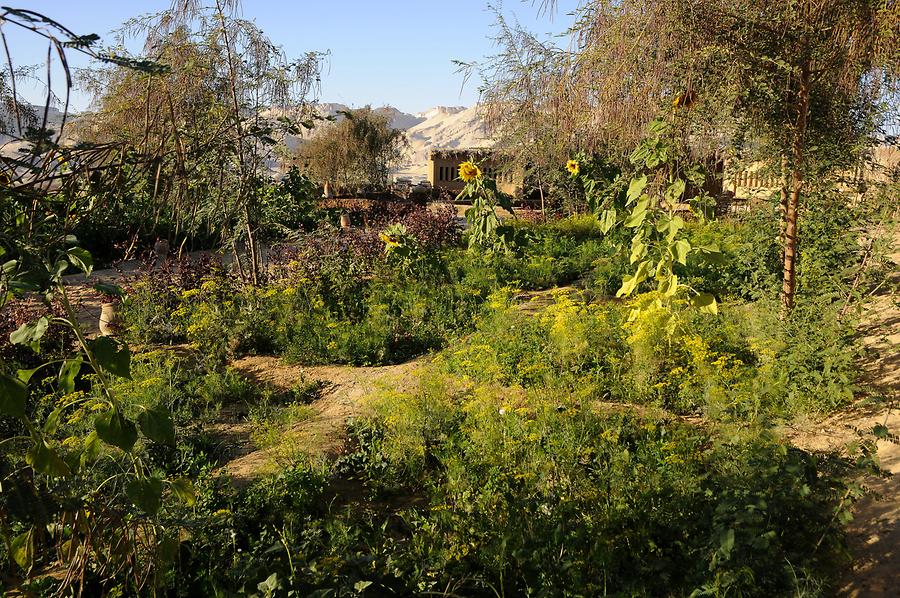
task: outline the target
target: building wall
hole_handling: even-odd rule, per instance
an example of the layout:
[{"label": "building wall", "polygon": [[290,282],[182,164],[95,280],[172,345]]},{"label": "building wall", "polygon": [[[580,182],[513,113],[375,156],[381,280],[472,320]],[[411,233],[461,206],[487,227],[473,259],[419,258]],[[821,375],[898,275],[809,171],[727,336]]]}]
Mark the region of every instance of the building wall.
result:
[{"label": "building wall", "polygon": [[[470,158],[470,153],[465,151],[458,152],[442,152],[438,154],[433,151],[429,158],[428,179],[433,188],[445,190],[457,193],[464,188],[465,183],[459,179],[459,165]],[[480,162],[480,167],[486,176],[496,179],[498,188],[503,193],[517,197],[522,194],[524,183],[524,173],[517,170],[513,172],[501,172],[496,161],[486,158]]]},{"label": "building wall", "polygon": [[[742,170],[724,177],[722,190],[732,193],[735,199],[748,200],[768,198],[775,194],[780,193],[783,183],[778,173],[779,168],[774,168],[763,162],[754,162]],[[873,149],[871,159],[865,163],[861,163],[853,169],[836,173],[839,182],[838,189],[845,193],[854,194],[862,183],[883,183],[888,181],[896,169],[900,167],[900,151],[895,147],[880,146]]]}]

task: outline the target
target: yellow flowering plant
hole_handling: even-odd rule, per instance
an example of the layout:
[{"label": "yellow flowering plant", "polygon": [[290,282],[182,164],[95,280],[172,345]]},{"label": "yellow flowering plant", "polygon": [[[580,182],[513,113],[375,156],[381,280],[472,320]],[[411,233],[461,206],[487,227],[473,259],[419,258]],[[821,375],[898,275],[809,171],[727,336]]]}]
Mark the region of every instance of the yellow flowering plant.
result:
[{"label": "yellow flowering plant", "polygon": [[[633,230],[629,260],[633,267],[632,273],[625,276],[616,297],[630,297],[645,281],[654,280],[656,284],[655,304],[660,308],[681,291],[687,291],[693,295],[692,303],[702,311],[717,314],[716,298],[710,294],[694,291],[680,281],[676,271],[676,264],[686,265],[689,254],[694,253],[712,261],[719,258],[719,248],[714,245],[694,247],[684,236],[685,223],[682,213],[691,212],[701,219],[706,217],[702,207],[709,198],[702,190],[705,176],[700,166],[687,163],[672,135],[672,124],[661,118],[650,123],[648,134],[629,157],[635,171],[625,191],[624,205],[615,205],[615,194],[592,204],[601,222],[601,230],[605,233],[617,227]],[[588,197],[603,197],[591,172],[580,175]],[[634,309],[643,309],[638,302]]]},{"label": "yellow flowering plant", "polygon": [[496,212],[498,206],[512,213],[513,209],[511,198],[499,190],[495,180],[484,175],[479,165],[472,159],[459,164],[460,179],[466,184],[455,200],[459,201],[471,201],[471,206],[466,210],[465,215],[469,228],[469,248],[480,247],[495,250],[507,250],[511,231],[505,227]]},{"label": "yellow flowering plant", "polygon": [[477,164],[476,165],[472,160],[461,163],[459,167],[460,179],[464,182],[468,183],[474,181],[483,177],[482,171]]},{"label": "yellow flowering plant", "polygon": [[[577,192],[583,195],[590,213],[600,214],[604,208],[612,207],[615,202],[620,201],[624,187],[624,181],[620,169],[606,160],[580,152],[565,163],[565,169],[569,176],[576,184]],[[601,219],[601,228],[604,233],[608,232],[612,227],[606,220]]]}]

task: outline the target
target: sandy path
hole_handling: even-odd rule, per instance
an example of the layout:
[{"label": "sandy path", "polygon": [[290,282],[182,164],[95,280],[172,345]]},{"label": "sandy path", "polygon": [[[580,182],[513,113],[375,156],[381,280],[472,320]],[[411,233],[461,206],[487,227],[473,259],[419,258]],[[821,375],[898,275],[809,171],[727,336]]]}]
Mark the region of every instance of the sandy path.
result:
[{"label": "sandy path", "polygon": [[371,367],[337,366],[302,366],[285,364],[278,357],[264,356],[252,356],[237,360],[232,365],[238,372],[257,383],[281,390],[290,390],[302,381],[323,381],[327,385],[319,398],[310,404],[313,413],[310,417],[291,426],[279,447],[256,449],[249,440],[253,425],[243,421],[232,425],[214,425],[211,430],[221,437],[225,437],[239,450],[221,467],[238,485],[275,468],[283,456],[278,448],[289,447],[293,451],[315,456],[336,457],[345,450],[347,424],[350,419],[364,412],[364,404],[367,397],[383,388],[414,388],[417,384],[416,369],[425,363],[427,357],[396,365]]},{"label": "sandy path", "polygon": [[[848,447],[862,438],[874,440],[873,429],[876,425],[884,425],[894,437],[876,442],[881,468],[895,475],[881,479],[871,476],[861,482],[873,492],[859,501],[854,507],[854,520],[847,527],[849,547],[854,560],[852,567],[845,575],[837,595],[855,598],[900,595],[900,438],[900,404],[900,300],[890,291],[892,284],[886,284],[883,291],[866,305],[865,315],[857,331],[864,350],[861,381],[866,395],[855,405],[822,421],[799,425],[786,431],[787,438],[795,445],[806,450],[826,452],[847,452]],[[900,278],[900,231],[894,231],[891,258],[894,264],[890,282],[896,283]]]}]

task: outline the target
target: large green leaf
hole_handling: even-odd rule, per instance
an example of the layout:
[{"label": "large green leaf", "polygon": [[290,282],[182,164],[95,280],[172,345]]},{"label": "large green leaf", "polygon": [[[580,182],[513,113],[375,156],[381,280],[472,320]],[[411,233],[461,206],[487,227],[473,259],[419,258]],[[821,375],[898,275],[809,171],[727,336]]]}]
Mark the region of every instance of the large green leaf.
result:
[{"label": "large green leaf", "polygon": [[164,407],[160,405],[151,409],[147,409],[143,411],[138,415],[137,420],[139,426],[144,435],[153,441],[162,444],[174,446],[175,442],[175,430],[170,411]]},{"label": "large green leaf", "polygon": [[36,351],[38,350],[38,344],[40,340],[44,335],[49,327],[50,321],[45,315],[34,321],[23,324],[17,330],[10,334],[10,340],[11,344],[27,345]]},{"label": "large green leaf", "polygon": [[604,234],[608,233],[616,224],[617,214],[615,208],[610,208],[605,210],[604,210],[599,220],[601,232]]},{"label": "large green leaf", "polygon": [[35,548],[34,528],[29,528],[29,530],[13,538],[10,544],[10,549],[11,555],[14,561],[27,572],[31,570],[34,562]]},{"label": "large green leaf", "polygon": [[626,206],[634,202],[639,198],[647,184],[647,175],[640,176],[642,177],[632,179],[629,185],[626,198]]},{"label": "large green leaf", "polygon": [[56,433],[61,415],[64,407],[60,406],[53,410],[44,422],[42,429],[44,434],[47,436],[51,436]]},{"label": "large green leaf", "polygon": [[701,312],[715,315],[718,314],[717,302],[714,296],[708,293],[701,293],[693,298],[692,302],[694,307],[698,308]]},{"label": "large green leaf", "polygon": [[155,515],[158,511],[160,506],[163,484],[160,479],[152,477],[134,478],[126,484],[126,495],[133,504],[145,512],[150,515]]},{"label": "large green leaf", "polygon": [[676,260],[681,264],[685,266],[686,262],[687,256],[691,250],[690,242],[684,239],[681,239],[674,243],[674,251]]},{"label": "large green leaf", "polygon": [[0,373],[0,414],[23,419],[25,416],[25,406],[28,393],[27,388],[21,381],[5,374]]},{"label": "large green leaf", "polygon": [[196,499],[196,491],[191,481],[186,478],[179,478],[169,482],[169,486],[176,497],[188,506],[194,506]]},{"label": "large green leaf", "polygon": [[86,250],[80,247],[72,247],[66,251],[69,260],[75,267],[79,269],[87,275],[90,275],[93,268],[93,260],[91,254]]},{"label": "large green leaf", "polygon": [[669,205],[673,206],[679,202],[685,191],[686,185],[685,181],[681,179],[676,179],[673,183],[669,185],[665,192],[664,196]]},{"label": "large green leaf", "polygon": [[131,378],[130,369],[131,356],[127,344],[120,342],[108,337],[100,337],[88,341],[88,346],[97,362],[103,370],[117,376],[129,379]]},{"label": "large green leaf", "polygon": [[120,286],[108,283],[102,283],[102,282],[94,285],[93,289],[105,295],[120,297],[122,297],[126,294]]},{"label": "large green leaf", "polygon": [[81,368],[83,362],[81,358],[77,358],[75,359],[70,359],[63,362],[58,375],[58,382],[61,390],[67,394],[74,392],[74,385],[75,379]]},{"label": "large green leaf", "polygon": [[57,452],[46,444],[43,439],[39,439],[26,451],[26,461],[36,472],[53,477],[65,477],[71,474],[70,468],[57,453]]},{"label": "large green leaf", "polygon": [[627,275],[623,278],[623,282],[616,294],[617,297],[629,296],[637,287],[642,282],[646,280],[649,267],[649,261],[645,261],[641,262],[633,275]]},{"label": "large green leaf", "polygon": [[647,252],[647,248],[642,235],[636,235],[632,240],[630,260],[630,263],[633,264],[644,258]]},{"label": "large green leaf", "polygon": [[668,297],[674,296],[678,288],[678,276],[674,273],[669,276],[662,278],[659,282],[657,291],[663,296]]},{"label": "large green leaf", "polygon": [[641,226],[647,214],[647,207],[650,201],[646,200],[642,200],[638,202],[633,210],[625,220],[623,226],[627,228],[635,228]]},{"label": "large green leaf", "polygon": [[130,451],[136,442],[138,433],[135,424],[126,418],[116,409],[111,410],[100,414],[95,418],[95,427],[98,437],[106,443],[119,448],[125,451]]},{"label": "large green leaf", "polygon": [[83,450],[81,457],[82,466],[87,463],[93,462],[100,454],[101,443],[98,435],[95,429],[84,439],[83,446]]}]

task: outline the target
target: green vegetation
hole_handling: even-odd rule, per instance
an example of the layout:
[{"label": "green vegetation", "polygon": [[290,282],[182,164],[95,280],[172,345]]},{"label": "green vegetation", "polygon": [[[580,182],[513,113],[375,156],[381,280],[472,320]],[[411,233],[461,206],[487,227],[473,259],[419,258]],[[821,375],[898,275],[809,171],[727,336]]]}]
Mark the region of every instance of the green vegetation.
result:
[{"label": "green vegetation", "polygon": [[[865,494],[860,475],[881,475],[874,439],[889,436],[885,427],[863,432],[847,452],[815,454],[790,445],[782,429],[847,408],[859,394],[857,318],[867,296],[887,279],[874,234],[895,225],[896,172],[866,182],[851,193],[835,176],[847,157],[817,154],[822,121],[791,132],[793,185],[741,213],[716,218],[710,184],[718,175],[701,158],[689,89],[671,105],[628,105],[625,116],[648,113],[627,160],[614,148],[635,133],[623,124],[608,147],[595,135],[576,145],[564,119],[551,131],[541,116],[516,129],[531,171],[554,194],[537,221],[498,215],[501,207],[518,211],[474,162],[461,165],[467,227],[460,227],[455,208],[380,201],[358,207],[352,228],[336,228],[336,210],[318,205],[319,189],[296,168],[276,181],[265,167],[282,135],[315,124],[303,101],[318,72],[319,54],[288,64],[255,26],[234,16],[235,2],[218,2],[208,10],[190,2],[131,24],[157,41],[152,61],[94,51],[96,41],[31,12],[0,8],[0,25],[20,27],[101,61],[102,94],[94,138],[76,146],[6,125],[36,169],[17,159],[0,161],[0,330],[0,589],[40,596],[321,596],[438,594],[452,596],[827,596],[849,562],[844,535],[854,502]],[[117,336],[91,335],[77,315],[77,298],[93,281],[94,260],[147,250],[160,235],[184,247],[209,247],[231,255],[163,259],[116,286],[102,281],[94,289],[123,319]],[[337,171],[326,154],[351,137],[371,152],[343,156],[339,184],[381,183],[402,141],[380,116],[366,110],[346,116],[320,143],[323,172]],[[586,43],[575,55],[587,65],[605,64],[596,44],[635,21],[640,3],[626,2],[609,30],[577,22]],[[755,117],[773,127],[785,96],[752,96],[738,133],[717,132],[731,151],[741,146]],[[736,51],[716,30],[684,60]],[[655,16],[648,40],[670,31],[678,3]],[[0,95],[18,112],[12,64],[0,80]],[[843,100],[825,105],[810,94],[810,119],[839,110]],[[236,476],[233,465],[248,455],[274,468],[252,468]],[[864,59],[854,53],[848,77],[858,82]],[[598,15],[611,4],[587,2],[583,15]],[[778,147],[760,124],[760,148]],[[886,66],[868,39],[870,65]],[[827,36],[809,40],[817,61]],[[669,57],[675,83],[685,65]],[[291,366],[280,380],[275,359]],[[786,277],[786,254],[799,256]],[[782,227],[784,204],[795,216]],[[865,10],[847,26],[858,31]],[[515,84],[492,97],[523,91]]]},{"label": "green vegetation", "polygon": [[328,126],[316,136],[300,145],[296,159],[303,165],[303,170],[321,184],[327,183],[337,190],[354,191],[358,188],[384,189],[390,181],[390,170],[401,163],[406,151],[407,141],[403,131],[392,128],[388,117],[368,107],[339,113],[340,121]]}]

